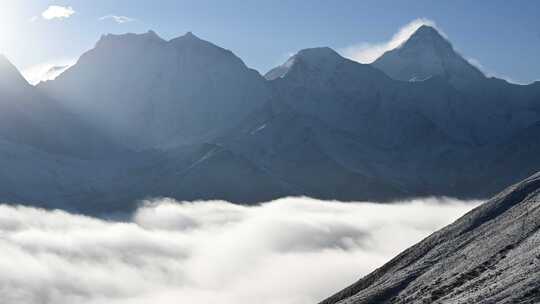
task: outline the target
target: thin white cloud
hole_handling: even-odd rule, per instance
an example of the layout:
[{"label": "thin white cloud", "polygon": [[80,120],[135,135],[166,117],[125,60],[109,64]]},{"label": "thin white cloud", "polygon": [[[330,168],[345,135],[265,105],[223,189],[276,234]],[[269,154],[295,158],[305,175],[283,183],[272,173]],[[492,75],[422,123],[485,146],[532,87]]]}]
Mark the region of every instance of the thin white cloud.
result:
[{"label": "thin white cloud", "polygon": [[34,208],[0,205],[0,296],[5,303],[69,303],[100,304],[155,303],[294,304],[315,303],[356,280],[381,265],[399,252],[462,215],[478,203],[436,199],[418,200],[390,205],[367,203],[348,203],[324,202],[302,198],[289,198],[253,207],[240,206],[222,202],[179,203],[168,199],[150,202],[138,209],[129,222],[113,222],[57,211],[46,211]]},{"label": "thin white cloud", "polygon": [[46,10],[42,12],[42,17],[47,20],[68,18],[75,14],[75,10],[71,7],[70,6],[66,6],[50,5]]},{"label": "thin white cloud", "polygon": [[102,17],[101,17],[98,19],[102,21],[105,20],[112,20],[119,24],[121,24],[135,21],[136,19],[129,17],[125,16],[113,15],[107,15]]},{"label": "thin white cloud", "polygon": [[397,48],[409,38],[417,29],[423,25],[428,25],[436,28],[442,35],[446,36],[436,25],[436,23],[432,20],[424,18],[419,18],[412,21],[401,28],[394,34],[390,40],[383,42],[372,43],[370,42],[363,42],[341,49],[340,52],[343,56],[355,61],[362,63],[371,63],[374,61],[387,51]]},{"label": "thin white cloud", "polygon": [[36,22],[38,20],[38,16],[33,16],[29,18],[28,21],[32,22]]},{"label": "thin white cloud", "polygon": [[22,74],[25,78],[30,84],[35,85],[42,81],[53,80],[61,74],[70,67],[76,63],[76,59],[67,59],[65,60],[59,60],[37,64],[26,68],[21,71]]}]

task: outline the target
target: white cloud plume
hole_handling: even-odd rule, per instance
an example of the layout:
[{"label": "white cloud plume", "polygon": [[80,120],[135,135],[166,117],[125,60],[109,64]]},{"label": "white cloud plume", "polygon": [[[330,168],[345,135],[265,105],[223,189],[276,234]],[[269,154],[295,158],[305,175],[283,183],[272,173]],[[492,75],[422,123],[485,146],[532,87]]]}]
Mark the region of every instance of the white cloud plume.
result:
[{"label": "white cloud plume", "polygon": [[366,203],[323,202],[302,198],[289,198],[253,207],[245,207],[222,202],[179,203],[168,199],[150,202],[136,211],[130,222],[107,221],[58,211],[46,211],[34,208],[0,205],[0,297],[3,303],[86,303],[156,303],[293,304],[314,303],[344,287],[385,262],[399,252],[455,219],[478,203],[431,199],[389,205]]},{"label": "white cloud plume", "polygon": [[112,20],[116,22],[117,23],[121,24],[135,21],[136,19],[129,17],[125,16],[113,15],[108,15],[101,17],[98,19],[102,21],[105,20]]},{"label": "white cloud plume", "polygon": [[423,25],[428,25],[434,27],[444,36],[446,35],[437,27],[435,22],[429,19],[423,18],[419,18],[412,21],[399,29],[397,33],[395,33],[389,41],[374,43],[368,42],[364,42],[341,49],[340,52],[343,56],[355,61],[366,64],[374,61],[387,51],[397,48],[409,38],[417,29]]},{"label": "white cloud plume", "polygon": [[42,81],[53,80],[65,71],[76,63],[76,59],[68,59],[64,60],[60,60],[42,63],[28,67],[22,70],[22,74],[25,78],[30,84],[35,85]]},{"label": "white cloud plume", "polygon": [[58,19],[68,18],[75,14],[75,10],[71,7],[70,6],[66,6],[50,5],[46,10],[42,12],[42,17],[47,20]]}]

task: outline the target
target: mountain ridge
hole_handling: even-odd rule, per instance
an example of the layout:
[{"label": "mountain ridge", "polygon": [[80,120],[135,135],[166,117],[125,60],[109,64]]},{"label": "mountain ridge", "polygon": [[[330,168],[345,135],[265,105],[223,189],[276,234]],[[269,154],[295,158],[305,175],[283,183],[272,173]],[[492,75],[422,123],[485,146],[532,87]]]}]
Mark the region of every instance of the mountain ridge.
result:
[{"label": "mountain ridge", "polygon": [[[35,191],[15,195],[32,203],[38,199],[63,208],[73,197],[77,197],[73,210],[86,213],[131,210],[144,197],[167,195],[179,200],[218,199],[220,195],[234,203],[251,204],[290,195],[303,195],[330,200],[391,202],[395,200],[436,195],[464,198],[483,198],[527,175],[540,164],[540,146],[526,143],[536,133],[540,112],[540,85],[518,86],[492,79],[471,82],[467,88],[458,87],[444,75],[437,75],[423,81],[410,82],[393,79],[372,65],[361,64],[345,58],[330,48],[313,48],[299,51],[286,62],[272,80],[267,80],[244,64],[234,53],[190,34],[166,41],[153,32],[140,34],[105,35],[71,67],[57,78],[28,89],[30,104],[53,104],[71,117],[69,124],[55,117],[54,128],[36,128],[30,119],[2,119],[7,137],[13,128],[51,130],[32,146],[52,154],[52,139],[62,138],[68,146],[75,144],[79,152],[61,157],[57,168],[42,165],[44,159],[56,159],[56,155],[43,154],[25,150],[17,140],[5,148],[8,154],[21,148],[21,157],[9,164],[13,170],[21,170],[16,189],[32,184]],[[84,151],[101,150],[101,158],[89,160]],[[0,176],[0,183],[13,184],[10,176]],[[237,190],[237,196],[227,191],[223,185]],[[221,152],[206,155],[211,146]],[[10,111],[3,111],[6,118],[15,117]],[[34,174],[26,174],[30,164],[35,170]],[[48,183],[40,180],[40,176],[50,176]],[[250,188],[262,189],[258,197]],[[30,113],[52,113],[44,109]],[[90,126],[86,130],[74,125]]]},{"label": "mountain ridge", "polygon": [[[140,150],[200,142],[211,140],[224,130],[232,127],[231,123],[238,120],[271,97],[263,78],[244,64],[242,60],[229,51],[189,34],[166,41],[153,32],[143,34],[111,35],[103,36],[94,49],[83,54],[77,63],[54,80],[41,84],[38,88],[47,95],[62,102],[66,107],[102,128],[104,132],[113,132],[112,136],[129,148]],[[103,79],[101,75],[108,75],[108,79]],[[93,100],[101,100],[99,105]]]}]

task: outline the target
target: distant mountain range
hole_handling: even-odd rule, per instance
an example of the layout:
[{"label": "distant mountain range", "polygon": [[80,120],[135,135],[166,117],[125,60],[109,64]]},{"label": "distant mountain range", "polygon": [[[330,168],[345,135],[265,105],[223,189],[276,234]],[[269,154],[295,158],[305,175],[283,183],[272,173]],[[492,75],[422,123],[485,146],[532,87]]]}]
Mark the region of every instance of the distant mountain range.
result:
[{"label": "distant mountain range", "polygon": [[190,33],[167,42],[151,31],[144,34],[105,35],[73,65],[53,80],[31,87],[5,58],[0,59],[0,164],[0,200],[93,213],[130,210],[138,199],[155,196],[169,196],[180,200],[221,199],[247,204],[293,195],[304,195],[322,199],[387,201],[420,196],[443,195],[464,198],[484,198],[540,169],[540,82],[524,86],[485,76],[456,52],[448,41],[433,28],[423,25],[401,46],[386,53],[369,66],[345,59],[330,48],[306,48],[263,76],[248,67],[233,53],[201,39]]},{"label": "distant mountain range", "polygon": [[405,303],[409,304],[424,303],[540,303],[540,250],[540,208],[540,172],[506,189],[487,202],[468,213],[452,224],[434,233],[419,243],[404,251],[386,264],[335,295],[325,300],[321,304]]}]

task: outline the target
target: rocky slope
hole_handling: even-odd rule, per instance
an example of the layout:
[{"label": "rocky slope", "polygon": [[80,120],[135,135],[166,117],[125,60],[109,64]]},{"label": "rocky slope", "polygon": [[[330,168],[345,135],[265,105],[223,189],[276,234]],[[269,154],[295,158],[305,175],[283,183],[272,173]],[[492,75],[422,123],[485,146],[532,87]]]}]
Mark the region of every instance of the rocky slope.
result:
[{"label": "rocky slope", "polygon": [[540,213],[540,172],[530,177],[506,189],[479,207],[473,210],[452,224],[433,234],[414,246],[406,250],[383,266],[352,285],[325,300],[320,304],[404,303],[540,303]]}]

